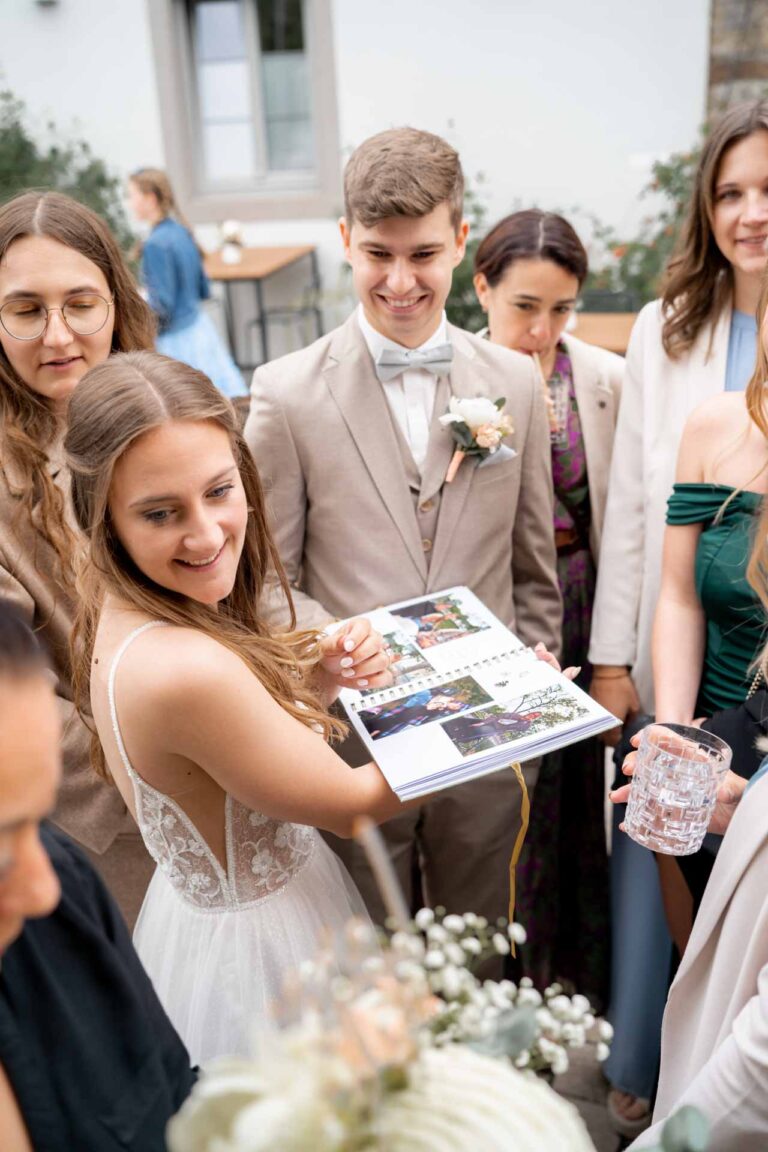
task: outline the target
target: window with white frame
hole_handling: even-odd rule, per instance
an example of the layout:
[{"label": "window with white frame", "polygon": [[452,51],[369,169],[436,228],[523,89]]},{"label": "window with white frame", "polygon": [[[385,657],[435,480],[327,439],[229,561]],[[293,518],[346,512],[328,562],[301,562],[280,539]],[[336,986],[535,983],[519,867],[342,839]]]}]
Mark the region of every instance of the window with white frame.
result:
[{"label": "window with white frame", "polygon": [[315,137],[311,109],[311,85],[302,0],[189,0],[189,24],[200,136],[199,173],[205,186],[249,187],[276,174],[313,173],[315,161]]},{"label": "window with white frame", "polygon": [[154,45],[167,166],[193,220],[230,215],[247,219],[321,215],[337,211],[340,197],[340,165],[334,72],[331,0],[152,0],[149,10]]}]

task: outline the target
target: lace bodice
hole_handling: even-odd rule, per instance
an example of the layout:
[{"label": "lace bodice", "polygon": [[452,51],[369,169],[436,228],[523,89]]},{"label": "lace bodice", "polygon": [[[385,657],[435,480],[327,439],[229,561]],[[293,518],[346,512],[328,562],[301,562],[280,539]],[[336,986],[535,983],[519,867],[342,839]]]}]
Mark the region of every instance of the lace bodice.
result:
[{"label": "lace bodice", "polygon": [[178,803],[150,785],[136,773],[129,761],[119,725],[115,697],[115,677],[120,660],[131,643],[146,630],[158,626],[169,626],[160,621],[150,621],[131,632],[121,644],[113,660],[108,679],[108,693],[111,722],[120,757],[133,787],[138,825],[148,851],[180,897],[202,911],[233,910],[251,906],[275,896],[299,873],[311,857],[317,836],[316,830],[307,826],[278,821],[249,809],[230,795],[226,795],[225,818],[226,868],[222,866],[196,827]]}]

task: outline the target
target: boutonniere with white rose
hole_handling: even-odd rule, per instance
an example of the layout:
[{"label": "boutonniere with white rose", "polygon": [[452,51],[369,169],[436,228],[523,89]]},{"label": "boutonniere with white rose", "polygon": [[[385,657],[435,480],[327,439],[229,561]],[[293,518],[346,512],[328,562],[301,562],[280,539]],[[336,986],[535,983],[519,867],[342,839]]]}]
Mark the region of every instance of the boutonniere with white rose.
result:
[{"label": "boutonniere with white rose", "polygon": [[499,398],[494,402],[485,397],[459,398],[450,399],[449,411],[439,418],[442,425],[449,426],[456,446],[446,474],[445,481],[451,483],[465,457],[474,455],[483,460],[499,452],[502,439],[513,432],[514,428],[510,418],[501,412],[506,402],[505,398]]}]

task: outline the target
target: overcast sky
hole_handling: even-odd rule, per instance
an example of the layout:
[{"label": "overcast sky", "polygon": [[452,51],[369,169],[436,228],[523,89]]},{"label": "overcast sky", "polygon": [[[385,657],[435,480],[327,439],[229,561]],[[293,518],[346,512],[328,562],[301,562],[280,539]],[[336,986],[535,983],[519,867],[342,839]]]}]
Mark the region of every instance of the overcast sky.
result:
[{"label": "overcast sky", "polygon": [[568,208],[579,205],[619,228],[630,228],[647,209],[637,201],[651,158],[692,146],[705,113],[709,23],[708,0],[469,0],[334,0],[337,71],[342,145],[348,148],[382,126],[382,107],[392,124],[409,123],[448,135],[461,152],[469,176],[481,170],[486,176],[491,218],[498,217],[516,204]]}]

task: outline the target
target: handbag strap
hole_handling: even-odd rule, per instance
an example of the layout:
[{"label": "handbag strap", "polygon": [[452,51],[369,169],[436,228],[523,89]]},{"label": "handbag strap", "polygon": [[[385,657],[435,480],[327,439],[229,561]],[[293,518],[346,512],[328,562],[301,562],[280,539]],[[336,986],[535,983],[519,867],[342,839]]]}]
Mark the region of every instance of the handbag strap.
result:
[{"label": "handbag strap", "polygon": [[762,667],[756,672],[746,696],[746,700],[751,699],[757,691],[760,686],[761,681],[764,679],[764,673]]}]

